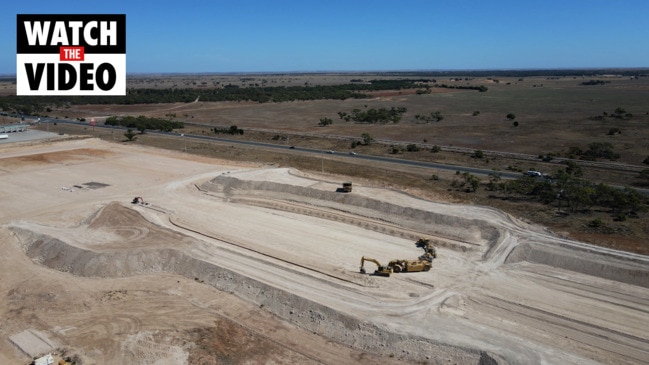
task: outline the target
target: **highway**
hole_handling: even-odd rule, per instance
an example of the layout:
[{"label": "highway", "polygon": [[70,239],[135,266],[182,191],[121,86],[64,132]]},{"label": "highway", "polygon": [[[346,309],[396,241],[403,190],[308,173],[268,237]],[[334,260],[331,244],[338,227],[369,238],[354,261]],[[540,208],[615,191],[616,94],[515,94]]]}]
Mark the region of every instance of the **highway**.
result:
[{"label": "highway", "polygon": [[[487,176],[495,171],[492,170],[430,162],[417,161],[370,155],[356,154],[351,154],[339,152],[330,153],[329,151],[296,146],[291,148],[285,145],[281,145],[269,143],[230,139],[211,136],[184,134],[173,132],[167,132],[147,130],[146,134],[154,134],[196,140],[208,141],[261,148],[276,150],[281,150],[284,152],[317,155],[322,157],[329,156],[341,160],[355,160],[379,162],[436,170],[454,171],[466,172],[477,175]],[[41,118],[40,123],[61,123],[88,126],[88,122],[83,122],[70,120],[47,118]],[[509,178],[513,179],[521,176],[520,172],[513,172],[499,171],[502,178]],[[96,124],[95,128],[126,130],[128,128],[117,126],[109,126],[101,124]],[[25,116],[26,119],[38,119],[38,117],[30,116]]]}]

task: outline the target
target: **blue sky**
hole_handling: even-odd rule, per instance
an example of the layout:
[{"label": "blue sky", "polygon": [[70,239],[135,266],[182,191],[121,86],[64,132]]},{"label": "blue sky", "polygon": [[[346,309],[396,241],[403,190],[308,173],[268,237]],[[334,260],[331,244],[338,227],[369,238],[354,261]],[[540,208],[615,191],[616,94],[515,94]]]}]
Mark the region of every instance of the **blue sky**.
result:
[{"label": "blue sky", "polygon": [[279,72],[304,71],[439,70],[604,67],[649,67],[649,0],[360,0],[192,1],[144,1],[31,0],[4,2],[0,16],[0,48],[4,50],[0,59],[0,74],[16,74],[16,14],[81,14],[124,13],[127,18],[127,73],[163,72]]}]

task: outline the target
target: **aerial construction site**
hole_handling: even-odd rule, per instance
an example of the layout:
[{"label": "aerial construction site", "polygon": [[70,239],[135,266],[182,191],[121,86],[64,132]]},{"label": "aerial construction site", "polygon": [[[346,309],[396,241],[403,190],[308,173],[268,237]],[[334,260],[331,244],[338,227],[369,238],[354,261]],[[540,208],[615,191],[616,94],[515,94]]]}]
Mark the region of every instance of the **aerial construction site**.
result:
[{"label": "aerial construction site", "polygon": [[237,163],[129,144],[116,144],[88,138],[2,146],[0,157],[0,240],[3,253],[0,257],[0,364],[28,364],[34,358],[49,353],[85,364],[221,364],[225,363],[320,364],[632,364],[649,363],[649,258],[569,240],[492,208],[439,202],[435,198],[355,179],[347,192],[339,188],[350,178],[252,163]]}]

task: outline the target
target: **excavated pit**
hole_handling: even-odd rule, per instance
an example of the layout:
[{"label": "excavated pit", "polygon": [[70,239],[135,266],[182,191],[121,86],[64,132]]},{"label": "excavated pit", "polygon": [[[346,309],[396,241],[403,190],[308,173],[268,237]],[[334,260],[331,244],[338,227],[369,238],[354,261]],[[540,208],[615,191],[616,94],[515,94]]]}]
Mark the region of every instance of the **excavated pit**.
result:
[{"label": "excavated pit", "polygon": [[424,230],[426,234],[478,245],[491,245],[498,241],[500,234],[497,228],[483,220],[447,215],[425,210],[396,204],[355,194],[347,194],[308,187],[265,181],[242,180],[234,177],[221,175],[206,183],[202,184],[201,188],[210,191],[223,194],[226,198],[236,202],[238,198],[254,196],[266,197],[270,196],[278,200],[293,201],[350,213],[360,216],[373,218],[379,221],[391,223],[414,230]]},{"label": "excavated pit", "polygon": [[[305,330],[357,349],[388,357],[399,352],[405,360],[432,363],[429,354],[441,354],[457,363],[472,364],[497,364],[498,355],[481,350],[439,343],[426,338],[396,334],[370,323],[348,316],[328,307],[282,290],[205,261],[197,259],[178,249],[155,247],[146,248],[134,241],[136,248],[121,248],[107,242],[102,245],[93,244],[92,250],[72,245],[52,236],[16,225],[10,227],[27,256],[40,264],[52,269],[83,277],[116,278],[146,274],[165,273],[178,275],[209,285],[218,290],[233,294],[248,302],[252,303]],[[190,242],[191,238],[165,228],[153,225],[138,213],[117,203],[111,203],[94,216],[87,227],[91,229],[119,229],[123,224],[144,226],[165,247],[164,238]],[[149,237],[143,236],[139,239],[149,241]]]},{"label": "excavated pit", "polygon": [[[502,240],[501,228],[486,220],[470,218],[403,206],[380,200],[354,194],[346,194],[309,187],[266,181],[243,180],[231,176],[221,175],[203,184],[200,188],[213,192],[222,194],[228,199],[250,204],[244,197],[257,196],[264,197],[271,196],[276,200],[297,201],[301,203],[343,211],[413,229],[421,230],[424,226],[425,233],[435,237],[441,237],[480,246],[485,260]],[[607,279],[645,287],[649,287],[649,268],[645,265],[646,260],[612,255],[577,246],[566,247],[559,244],[517,243],[506,256],[505,265],[523,261],[550,266]],[[450,245],[438,240],[439,246],[465,251],[466,246]]]}]

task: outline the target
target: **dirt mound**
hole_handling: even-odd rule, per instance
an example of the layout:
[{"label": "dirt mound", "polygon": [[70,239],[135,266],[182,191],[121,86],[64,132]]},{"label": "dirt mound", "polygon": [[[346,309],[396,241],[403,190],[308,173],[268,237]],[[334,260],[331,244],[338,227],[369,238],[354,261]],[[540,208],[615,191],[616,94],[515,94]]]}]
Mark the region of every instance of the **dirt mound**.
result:
[{"label": "dirt mound", "polygon": [[[132,248],[135,247],[171,247],[175,248],[184,246],[192,241],[188,237],[177,232],[155,225],[143,217],[140,213],[121,204],[116,202],[111,202],[88,219],[88,229],[99,231],[107,231],[120,237],[121,239],[102,245],[105,249],[114,249],[124,247]],[[96,245],[92,247],[96,250]]]},{"label": "dirt mound", "polygon": [[90,224],[88,226],[93,229],[104,228],[117,228],[125,226],[152,226],[152,224],[136,211],[125,207],[117,202],[111,202],[102,209],[98,211],[97,215],[91,218]]}]

